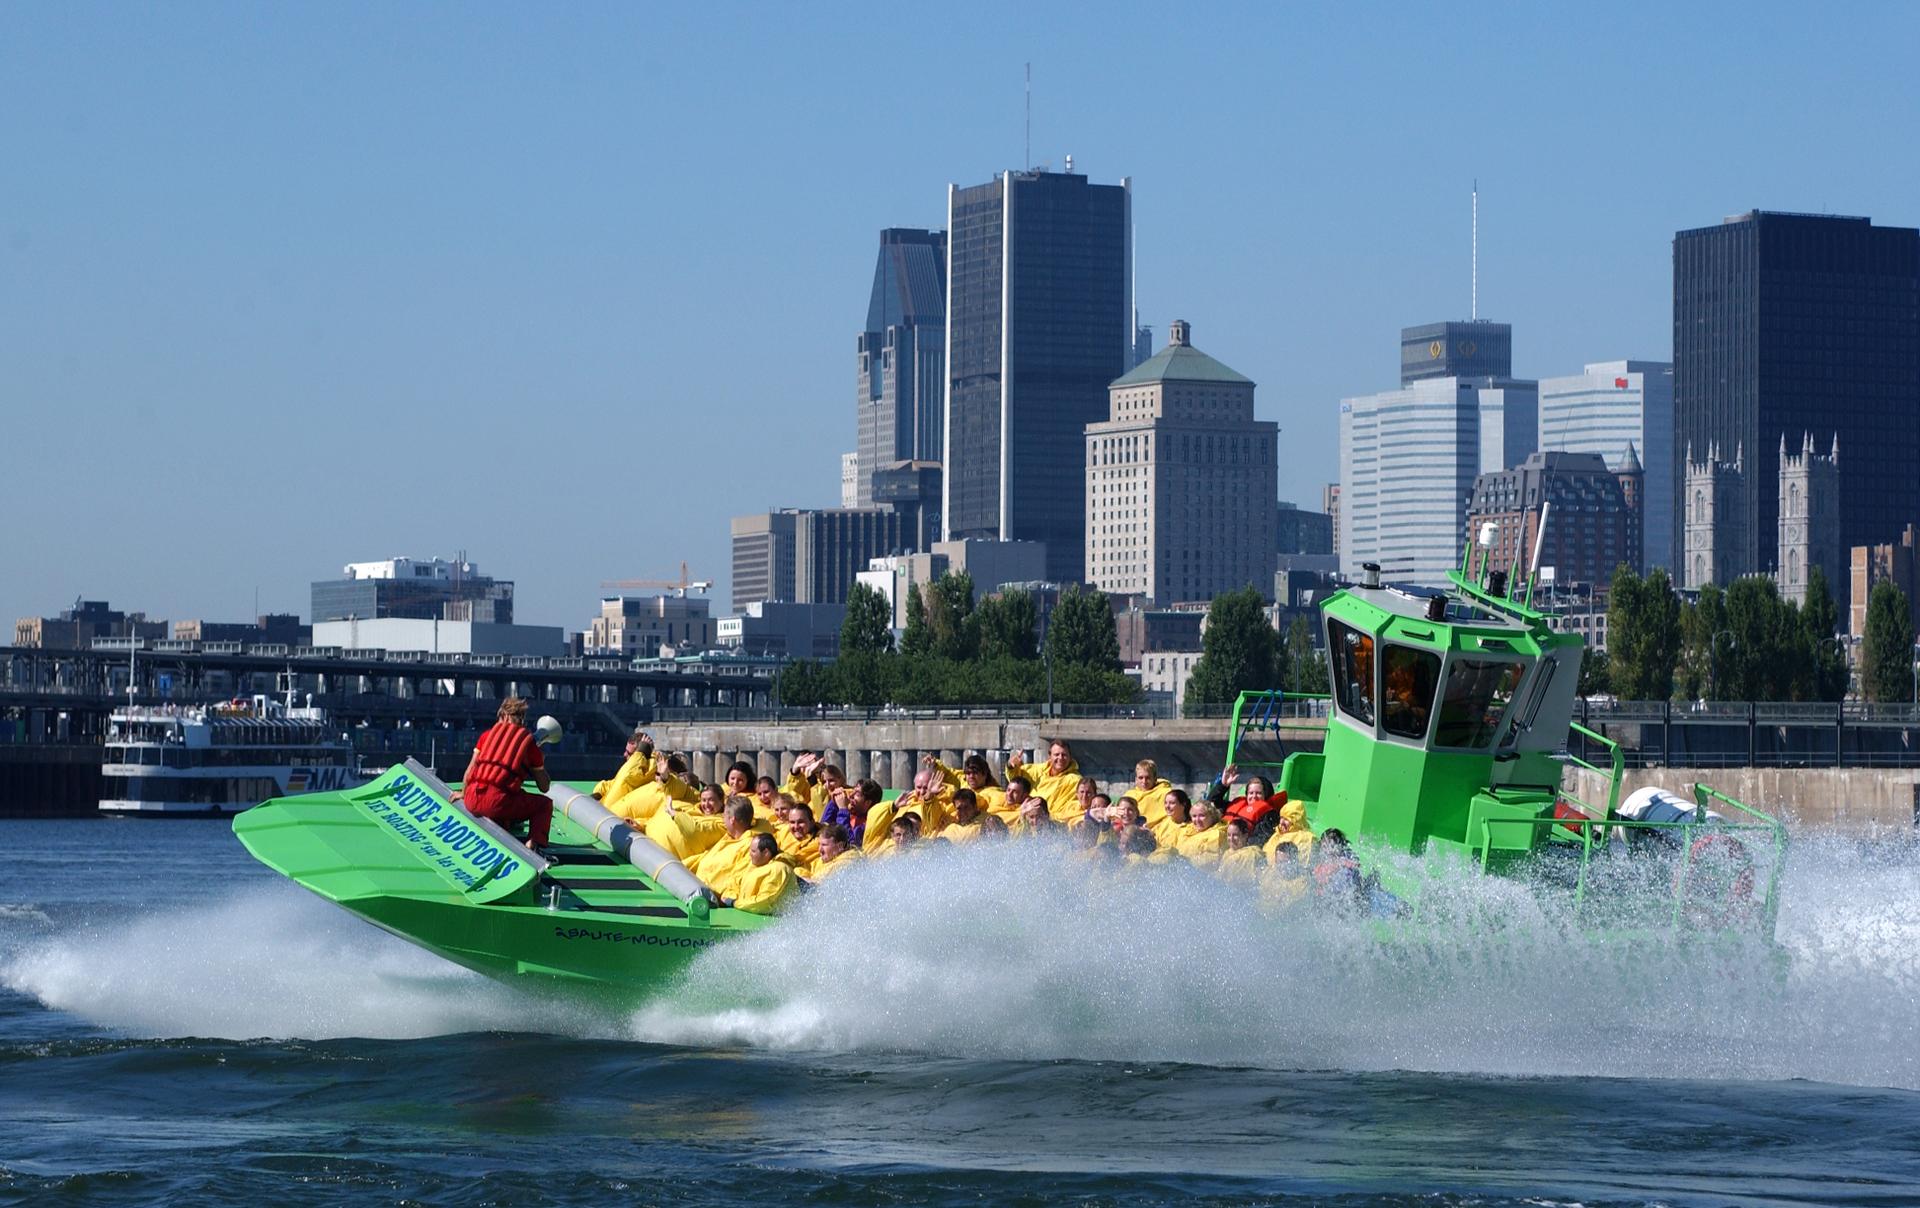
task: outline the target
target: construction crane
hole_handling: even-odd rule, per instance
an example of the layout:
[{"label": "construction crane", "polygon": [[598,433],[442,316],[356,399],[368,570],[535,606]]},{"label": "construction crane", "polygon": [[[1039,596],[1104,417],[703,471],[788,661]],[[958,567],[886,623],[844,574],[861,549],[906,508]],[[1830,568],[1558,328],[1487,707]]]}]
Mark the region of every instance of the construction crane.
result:
[{"label": "construction crane", "polygon": [[604,589],[610,588],[619,590],[652,589],[671,590],[675,597],[685,598],[689,591],[702,592],[710,590],[714,584],[710,580],[691,580],[687,563],[683,560],[680,564],[680,576],[677,581],[648,579],[602,581],[600,585]]}]

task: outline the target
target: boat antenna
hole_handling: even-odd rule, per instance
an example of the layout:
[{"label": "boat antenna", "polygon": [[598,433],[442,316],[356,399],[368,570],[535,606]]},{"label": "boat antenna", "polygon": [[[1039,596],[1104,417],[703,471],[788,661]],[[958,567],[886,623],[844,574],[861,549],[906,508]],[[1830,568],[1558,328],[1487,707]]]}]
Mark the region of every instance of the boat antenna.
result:
[{"label": "boat antenna", "polygon": [[1526,606],[1530,608],[1531,600],[1540,562],[1551,505],[1551,501],[1544,501],[1541,506],[1540,520],[1529,569],[1526,596]]},{"label": "boat antenna", "polygon": [[1477,177],[1472,185],[1471,254],[1471,284],[1470,319],[1477,323]]}]

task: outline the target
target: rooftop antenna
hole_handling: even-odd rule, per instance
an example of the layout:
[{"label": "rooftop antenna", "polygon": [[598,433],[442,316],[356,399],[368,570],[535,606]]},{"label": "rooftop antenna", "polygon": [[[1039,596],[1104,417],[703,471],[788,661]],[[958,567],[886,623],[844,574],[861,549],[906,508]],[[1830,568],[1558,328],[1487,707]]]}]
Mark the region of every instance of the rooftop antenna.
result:
[{"label": "rooftop antenna", "polygon": [[1473,181],[1472,196],[1472,216],[1471,285],[1471,307],[1470,320],[1477,322],[1477,178]]},{"label": "rooftop antenna", "polygon": [[1023,164],[1024,168],[1030,170],[1032,165],[1031,148],[1031,64],[1029,60],[1025,66],[1025,143]]}]

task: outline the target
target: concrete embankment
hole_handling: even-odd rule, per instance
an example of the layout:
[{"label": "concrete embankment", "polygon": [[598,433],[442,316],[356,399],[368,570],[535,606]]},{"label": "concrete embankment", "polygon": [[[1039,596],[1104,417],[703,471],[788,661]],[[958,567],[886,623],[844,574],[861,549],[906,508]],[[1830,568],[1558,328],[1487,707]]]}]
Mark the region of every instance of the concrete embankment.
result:
[{"label": "concrete embankment", "polygon": [[[1874,768],[1674,768],[1626,769],[1621,796],[1643,786],[1660,787],[1690,798],[1694,783],[1703,783],[1779,818],[1794,830],[1827,830],[1850,833],[1913,829],[1920,824],[1920,769]],[[1576,768],[1568,785],[1585,800],[1598,804],[1604,801],[1604,779]]]}]

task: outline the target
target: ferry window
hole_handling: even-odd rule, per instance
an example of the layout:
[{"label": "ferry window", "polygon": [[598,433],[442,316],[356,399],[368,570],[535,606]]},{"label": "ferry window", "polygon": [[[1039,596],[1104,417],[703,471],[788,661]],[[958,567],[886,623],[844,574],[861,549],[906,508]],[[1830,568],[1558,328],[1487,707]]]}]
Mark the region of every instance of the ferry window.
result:
[{"label": "ferry window", "polygon": [[1492,745],[1522,675],[1524,665],[1518,662],[1468,659],[1458,659],[1450,667],[1434,744],[1440,746],[1483,749]]},{"label": "ferry window", "polygon": [[1333,672],[1333,685],[1337,702],[1341,711],[1369,726],[1374,723],[1373,638],[1338,621],[1329,621],[1329,648]]},{"label": "ferry window", "polygon": [[1382,726],[1388,733],[1403,737],[1418,739],[1425,736],[1439,679],[1441,657],[1432,651],[1394,645],[1385,648]]}]

